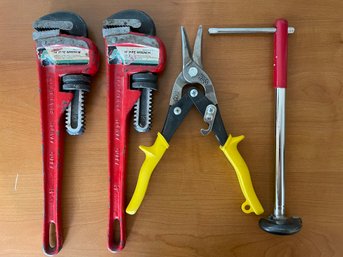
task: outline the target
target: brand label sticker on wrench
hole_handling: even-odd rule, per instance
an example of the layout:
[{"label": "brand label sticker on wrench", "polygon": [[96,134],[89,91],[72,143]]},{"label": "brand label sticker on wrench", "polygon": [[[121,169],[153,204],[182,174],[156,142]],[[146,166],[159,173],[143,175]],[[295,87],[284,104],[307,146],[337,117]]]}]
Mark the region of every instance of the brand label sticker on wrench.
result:
[{"label": "brand label sticker on wrench", "polygon": [[109,60],[109,64],[121,64],[128,65],[132,64],[139,65],[148,65],[157,66],[159,62],[159,49],[153,47],[139,46],[135,47],[135,46],[130,47],[124,46],[114,46],[109,48],[108,52]]},{"label": "brand label sticker on wrench", "polygon": [[65,47],[61,46],[48,46],[46,47],[37,49],[38,55],[39,58],[44,66],[54,64],[60,65],[77,64],[88,64],[89,62],[89,49],[69,46]]}]

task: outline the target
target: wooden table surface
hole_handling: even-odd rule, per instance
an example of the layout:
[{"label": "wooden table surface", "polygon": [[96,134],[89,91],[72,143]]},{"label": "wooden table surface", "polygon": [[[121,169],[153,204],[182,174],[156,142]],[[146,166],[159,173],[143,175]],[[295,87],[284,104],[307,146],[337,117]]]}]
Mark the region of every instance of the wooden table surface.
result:
[{"label": "wooden table surface", "polygon": [[[0,72],[0,257],[41,256],[43,204],[40,114],[38,83],[31,23],[39,17],[55,10],[71,10],[82,16],[88,24],[91,39],[97,44],[102,58],[100,70],[93,81],[92,90],[86,99],[87,125],[86,133],[80,137],[66,137],[65,158],[62,193],[64,245],[59,257],[113,256],[106,248],[107,232],[108,198],[106,80],[103,40],[101,34],[102,20],[119,10],[133,8],[146,11],[155,20],[158,35],[166,45],[168,60],[166,70],[159,78],[159,90],[154,96],[154,123],[151,133],[139,134],[130,129],[126,200],[131,197],[144,155],[137,147],[141,144],[150,145],[163,125],[172,85],[181,68],[181,44],[179,26],[185,25],[192,45],[198,25],[202,24],[205,30],[213,26],[271,26],[276,18],[285,17],[297,32],[289,37],[289,68],[287,98],[287,148],[286,152],[287,188],[287,214],[303,217],[303,230],[296,235],[284,237],[267,234],[258,227],[259,217],[253,214],[247,215],[240,210],[243,197],[234,171],[220,150],[214,136],[201,137],[199,129],[206,126],[196,111],[192,110],[171,141],[171,145],[152,177],[146,197],[137,215],[127,217],[127,244],[125,250],[117,256],[146,257],[176,256],[180,257],[263,256],[274,257],[278,256],[325,257],[343,255],[343,189],[341,184],[343,180],[343,3],[339,0],[287,1],[267,0],[263,1],[241,0],[138,1],[24,0],[20,1],[2,0],[0,6],[1,47]],[[274,198],[274,92],[272,82],[273,39],[271,35],[229,36],[210,36],[205,32],[203,39],[203,63],[214,84],[223,119],[228,131],[234,135],[244,134],[247,138],[238,146],[249,166],[255,189],[265,209],[263,216],[272,214]]]}]

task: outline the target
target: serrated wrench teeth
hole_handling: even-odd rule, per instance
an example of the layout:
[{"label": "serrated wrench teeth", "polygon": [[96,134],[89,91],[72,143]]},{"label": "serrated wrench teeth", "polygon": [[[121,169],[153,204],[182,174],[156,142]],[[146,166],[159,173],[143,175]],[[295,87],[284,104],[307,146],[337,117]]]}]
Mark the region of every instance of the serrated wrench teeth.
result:
[{"label": "serrated wrench teeth", "polygon": [[69,135],[82,135],[85,129],[85,122],[84,101],[84,93],[86,93],[82,90],[75,90],[74,92],[74,96],[71,102],[67,108],[66,111],[66,130]]},{"label": "serrated wrench teeth", "polygon": [[134,127],[137,132],[146,132],[150,130],[151,129],[152,111],[152,89],[144,88],[141,93],[140,97],[135,104],[134,109]]}]

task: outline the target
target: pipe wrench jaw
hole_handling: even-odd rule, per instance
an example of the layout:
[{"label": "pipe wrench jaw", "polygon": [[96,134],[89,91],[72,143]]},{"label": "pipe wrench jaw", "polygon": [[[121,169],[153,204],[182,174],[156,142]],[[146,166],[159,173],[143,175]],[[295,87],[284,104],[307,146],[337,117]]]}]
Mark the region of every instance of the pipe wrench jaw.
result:
[{"label": "pipe wrench jaw", "polygon": [[85,93],[90,91],[90,82],[89,75],[93,75],[96,72],[98,59],[96,48],[92,42],[86,38],[88,34],[87,27],[85,23],[81,17],[71,12],[56,12],[43,16],[34,22],[33,27],[35,30],[33,33],[33,38],[36,42],[36,49],[39,62],[42,69],[48,69],[54,66],[62,73],[59,75],[60,91],[69,92],[73,94],[72,98],[63,99],[63,106],[65,107],[67,101],[66,116],[66,130],[69,135],[81,135],[84,131],[84,97]]},{"label": "pipe wrench jaw", "polygon": [[130,32],[134,32],[142,34],[156,36],[156,30],[155,25],[151,17],[142,11],[136,10],[125,10],[120,12],[116,13],[104,20],[103,25],[103,36],[119,34],[126,34]]},{"label": "pipe wrench jaw", "polygon": [[64,135],[63,116],[66,110],[66,129],[69,134],[76,135],[83,133],[83,95],[90,90],[90,76],[95,74],[98,68],[99,56],[95,45],[87,37],[87,28],[85,23],[78,15],[67,12],[57,12],[42,17],[34,22],[33,38],[36,43],[36,52],[40,86],[41,118],[43,145],[44,202],[43,243],[43,251],[48,255],[56,255],[62,247],[61,189],[61,184],[63,164],[63,155]]},{"label": "pipe wrench jaw", "polygon": [[33,33],[33,39],[36,40],[39,38],[49,37],[53,35],[56,36],[60,34],[65,34],[75,36],[86,37],[88,36],[88,32],[86,24],[82,18],[78,15],[70,12],[54,12],[56,13],[51,13],[42,17],[38,19],[33,23],[33,27],[35,31]]},{"label": "pipe wrench jaw", "polygon": [[[151,129],[152,109],[152,92],[157,89],[157,73],[163,70],[165,63],[165,49],[163,44],[158,38],[154,36],[156,32],[154,21],[146,13],[137,10],[125,10],[112,15],[103,22],[103,35],[107,46],[108,64],[114,64],[122,67],[124,73],[130,77],[126,78],[129,82],[129,91],[138,91],[134,93],[134,120],[133,124],[136,131],[141,132],[146,132]],[[125,108],[125,112],[130,112],[133,106],[131,101]]]}]

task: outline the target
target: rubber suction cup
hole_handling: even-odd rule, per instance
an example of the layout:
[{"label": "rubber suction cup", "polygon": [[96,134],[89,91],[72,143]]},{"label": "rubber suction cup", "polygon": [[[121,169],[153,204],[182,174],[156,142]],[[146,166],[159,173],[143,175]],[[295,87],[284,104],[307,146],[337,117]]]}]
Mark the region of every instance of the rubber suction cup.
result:
[{"label": "rubber suction cup", "polygon": [[260,219],[259,224],[260,228],[269,233],[280,235],[291,235],[296,233],[300,231],[302,227],[302,221],[300,217],[285,217],[277,218],[273,215],[268,216],[270,217]]}]

